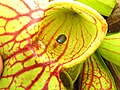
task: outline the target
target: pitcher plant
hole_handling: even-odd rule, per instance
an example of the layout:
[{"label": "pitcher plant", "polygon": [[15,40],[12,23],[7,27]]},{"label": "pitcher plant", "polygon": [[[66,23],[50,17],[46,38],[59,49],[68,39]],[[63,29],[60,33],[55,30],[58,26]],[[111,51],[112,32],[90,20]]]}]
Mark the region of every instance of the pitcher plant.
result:
[{"label": "pitcher plant", "polygon": [[[116,90],[114,79],[111,73],[102,59],[101,55],[111,62],[120,66],[120,62],[119,57],[114,63],[112,56],[116,55],[120,56],[119,51],[116,46],[118,45],[112,45],[114,41],[112,40],[119,40],[114,43],[119,45],[120,38],[116,36],[116,38],[112,38],[108,35],[105,39],[106,33],[107,35],[108,26],[105,19],[95,10],[89,6],[77,1],[61,1],[52,1],[48,2],[48,0],[0,0],[0,54],[3,58],[4,66],[3,72],[0,79],[0,90],[74,90],[74,84],[78,77],[81,72],[80,78],[80,82],[79,87],[80,90]],[[111,51],[110,57],[106,54],[110,54],[108,49],[112,50]],[[109,45],[109,41],[106,40],[111,40]],[[100,48],[97,50],[98,46]],[[115,46],[116,48],[112,47]],[[91,67],[90,62],[92,65]]]}]

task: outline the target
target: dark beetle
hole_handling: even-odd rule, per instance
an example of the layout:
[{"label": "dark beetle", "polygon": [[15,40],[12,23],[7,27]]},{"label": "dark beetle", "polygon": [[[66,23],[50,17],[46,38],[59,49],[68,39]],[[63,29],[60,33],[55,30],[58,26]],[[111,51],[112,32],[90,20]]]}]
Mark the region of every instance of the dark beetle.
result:
[{"label": "dark beetle", "polygon": [[62,44],[66,41],[67,37],[63,34],[61,34],[61,36],[60,34],[56,40],[59,44]]}]

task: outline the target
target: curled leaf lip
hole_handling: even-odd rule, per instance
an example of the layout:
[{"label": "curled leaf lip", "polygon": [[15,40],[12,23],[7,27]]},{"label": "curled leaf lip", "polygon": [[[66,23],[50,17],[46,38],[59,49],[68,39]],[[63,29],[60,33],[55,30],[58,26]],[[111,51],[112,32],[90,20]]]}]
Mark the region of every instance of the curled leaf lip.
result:
[{"label": "curled leaf lip", "polygon": [[[59,50],[59,53],[61,53],[60,58],[59,56],[60,61],[59,59],[60,64],[63,64],[63,67],[67,68],[69,67],[77,64],[84,61],[85,60],[92,54],[94,53],[94,52],[99,46],[103,40],[107,32],[107,24],[103,17],[97,12],[91,8],[81,3],[79,3],[75,1],[71,1],[67,2],[63,1],[64,2],[56,1],[53,2],[49,2],[51,3],[47,7],[51,9],[46,9],[49,11],[46,11],[45,15],[48,17],[52,15],[57,17],[53,19],[57,22],[57,20],[60,21],[56,24],[60,27],[55,29],[58,30],[59,34],[68,31],[68,33],[64,33],[67,37],[67,39],[65,43],[61,47],[62,50]],[[55,32],[54,37],[58,36],[57,30],[56,33]],[[62,29],[60,28],[64,26],[64,28],[68,27],[68,29]],[[51,45],[55,47],[58,45]],[[46,19],[45,21],[50,21]],[[78,34],[74,35],[76,34],[74,33],[80,33]],[[52,20],[51,18],[51,22],[52,24]],[[60,29],[61,31],[61,32],[59,31]],[[53,25],[55,26],[54,23]],[[69,24],[69,28],[68,26]],[[55,51],[54,53],[56,53]],[[72,50],[73,49],[75,50]]]}]

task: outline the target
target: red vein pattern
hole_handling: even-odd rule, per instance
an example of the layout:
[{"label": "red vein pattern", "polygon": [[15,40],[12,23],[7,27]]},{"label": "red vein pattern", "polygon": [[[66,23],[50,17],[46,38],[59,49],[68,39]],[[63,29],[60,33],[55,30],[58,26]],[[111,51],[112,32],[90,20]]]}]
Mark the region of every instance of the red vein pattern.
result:
[{"label": "red vein pattern", "polygon": [[79,90],[114,90],[114,81],[111,80],[114,78],[112,78],[108,69],[105,65],[105,64],[101,58],[98,58],[100,57],[96,54],[93,54],[86,62],[85,60],[83,71],[81,75],[81,85]]}]

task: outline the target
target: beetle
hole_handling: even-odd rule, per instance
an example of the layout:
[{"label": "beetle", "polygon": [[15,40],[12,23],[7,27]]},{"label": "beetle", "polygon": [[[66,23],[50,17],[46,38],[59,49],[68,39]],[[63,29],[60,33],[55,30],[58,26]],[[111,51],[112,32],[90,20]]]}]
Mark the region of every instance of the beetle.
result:
[{"label": "beetle", "polygon": [[67,39],[66,35],[62,34],[60,34],[57,38],[55,44],[52,46],[55,48],[59,45],[63,44]]},{"label": "beetle", "polygon": [[63,34],[61,34],[61,36],[60,34],[56,40],[59,44],[62,44],[66,41],[67,37]]}]

